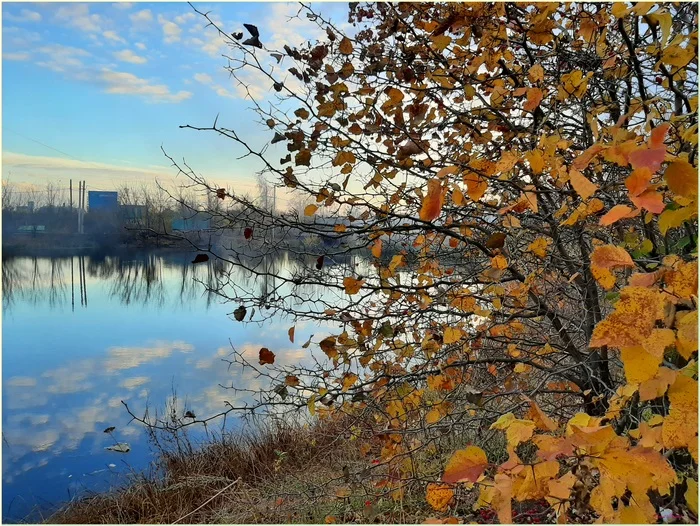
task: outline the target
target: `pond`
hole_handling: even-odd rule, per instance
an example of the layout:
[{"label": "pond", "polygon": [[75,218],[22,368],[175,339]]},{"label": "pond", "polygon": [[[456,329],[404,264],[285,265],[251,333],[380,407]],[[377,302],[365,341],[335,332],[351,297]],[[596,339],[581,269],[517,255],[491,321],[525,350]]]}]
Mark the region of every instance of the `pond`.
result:
[{"label": "pond", "polygon": [[[265,292],[268,285],[242,270],[220,262],[192,265],[193,254],[148,253],[113,256],[16,257],[3,260],[2,389],[3,522],[25,519],[39,520],[62,502],[89,491],[103,491],[122,482],[126,473],[147,469],[154,456],[144,427],[131,421],[122,401],[140,415],[147,408],[162,410],[175,394],[180,411],[190,410],[200,417],[224,411],[226,402],[241,402],[225,385],[255,389],[257,380],[250,373],[228,368],[225,360],[233,347],[254,359],[262,346],[273,350],[282,364],[304,361],[311,351],[301,346],[314,332],[317,338],[329,332],[329,328],[270,315],[264,323],[238,323],[231,314],[238,305],[206,292],[205,285],[224,272],[232,282]],[[118,442],[128,442],[132,450],[125,454],[104,449]],[[289,341],[288,328],[296,324],[296,345]],[[285,256],[274,264],[291,265]],[[112,434],[103,430],[114,425]]]}]

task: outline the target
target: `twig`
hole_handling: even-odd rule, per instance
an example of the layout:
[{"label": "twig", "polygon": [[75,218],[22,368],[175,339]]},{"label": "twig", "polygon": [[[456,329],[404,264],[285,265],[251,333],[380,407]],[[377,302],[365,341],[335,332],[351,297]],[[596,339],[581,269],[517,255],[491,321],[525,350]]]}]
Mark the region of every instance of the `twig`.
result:
[{"label": "twig", "polygon": [[187,517],[193,514],[224,492],[242,479],[240,477],[222,489],[194,510],[186,514],[173,522],[174,525],[178,523]]}]

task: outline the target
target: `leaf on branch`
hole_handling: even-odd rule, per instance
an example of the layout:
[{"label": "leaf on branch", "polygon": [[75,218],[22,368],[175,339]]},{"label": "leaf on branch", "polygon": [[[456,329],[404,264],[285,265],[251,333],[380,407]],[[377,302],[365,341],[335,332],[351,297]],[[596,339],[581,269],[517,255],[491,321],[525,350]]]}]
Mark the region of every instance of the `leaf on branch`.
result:
[{"label": "leaf on branch", "polygon": [[635,213],[632,209],[625,205],[616,205],[604,215],[600,219],[600,226],[608,226],[620,220],[625,218],[634,217]]},{"label": "leaf on branch", "polygon": [[484,472],[488,465],[488,461],[486,455],[482,449],[476,446],[469,446],[464,449],[458,450],[454,453],[448,462],[443,475],[442,480],[447,483],[469,482],[475,483]]},{"label": "leaf on branch", "polygon": [[696,199],[698,194],[698,170],[685,160],[680,160],[670,163],[666,169],[664,176],[669,188],[674,194],[691,199]]},{"label": "leaf on branch", "polygon": [[294,343],[295,329],[294,325],[293,328],[292,326],[288,331],[288,336],[291,343]]},{"label": "leaf on branch", "polygon": [[310,204],[305,207],[304,211],[304,215],[308,217],[313,216],[316,212],[318,210],[318,206],[313,204]]},{"label": "leaf on branch", "polygon": [[580,195],[582,199],[586,200],[594,194],[598,188],[598,186],[587,179],[581,172],[574,168],[572,168],[569,173],[571,184],[575,191]]},{"label": "leaf on branch", "polygon": [[420,219],[424,221],[432,221],[439,216],[444,202],[444,197],[447,190],[443,188],[439,179],[433,178],[428,181],[428,190],[427,194],[423,200],[419,215]]},{"label": "leaf on branch", "polygon": [[358,293],[364,283],[364,280],[360,280],[350,277],[345,277],[343,280],[344,289],[347,294],[352,295]]},{"label": "leaf on branch", "polygon": [[349,38],[345,37],[343,37],[339,45],[339,52],[344,55],[348,55],[352,54],[353,50],[353,46],[352,43]]},{"label": "leaf on branch", "polygon": [[259,364],[262,365],[269,364],[273,364],[275,360],[275,354],[271,352],[268,348],[262,347],[259,352]]}]

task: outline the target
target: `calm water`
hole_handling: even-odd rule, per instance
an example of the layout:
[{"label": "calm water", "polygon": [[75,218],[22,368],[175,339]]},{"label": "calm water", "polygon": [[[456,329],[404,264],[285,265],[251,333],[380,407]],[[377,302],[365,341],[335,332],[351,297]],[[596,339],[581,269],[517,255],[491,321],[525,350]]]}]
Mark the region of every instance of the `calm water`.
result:
[{"label": "calm water", "polygon": [[[257,379],[237,370],[228,371],[223,359],[231,352],[231,344],[255,358],[261,346],[275,351],[278,363],[295,363],[307,359],[309,351],[300,348],[310,335],[322,336],[325,330],[311,324],[296,323],[296,345],[289,343],[287,332],[293,321],[273,317],[262,325],[237,323],[230,314],[238,306],[206,293],[203,285],[217,273],[229,271],[235,282],[254,288],[260,285],[245,272],[211,264],[191,265],[192,254],[144,254],[121,257],[14,258],[3,260],[2,377],[2,497],[4,522],[22,519],[31,509],[46,509],[88,490],[103,490],[122,481],[126,472],[147,468],[153,453],[143,428],[130,420],[120,401],[124,400],[138,413],[148,407],[162,410],[175,389],[181,410],[192,410],[199,416],[216,413],[235,400],[233,393],[218,384],[255,388]],[[115,440],[132,445],[127,455],[104,450]],[[102,430],[115,425],[114,439]],[[278,264],[289,265],[283,258]]]}]

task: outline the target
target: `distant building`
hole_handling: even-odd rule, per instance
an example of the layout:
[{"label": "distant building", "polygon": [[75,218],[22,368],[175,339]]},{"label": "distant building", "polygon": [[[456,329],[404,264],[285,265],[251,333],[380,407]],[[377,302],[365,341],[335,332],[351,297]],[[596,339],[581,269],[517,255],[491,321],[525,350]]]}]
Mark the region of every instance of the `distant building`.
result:
[{"label": "distant building", "polygon": [[92,191],[88,191],[88,207],[90,211],[105,211],[118,209],[118,192]]},{"label": "distant building", "polygon": [[125,221],[134,223],[144,220],[147,214],[147,206],[143,205],[124,205],[120,208]]},{"label": "distant building", "polygon": [[204,231],[211,229],[211,216],[208,214],[200,212],[186,218],[180,218],[172,220],[172,230],[175,231],[187,232]]}]

